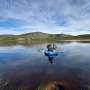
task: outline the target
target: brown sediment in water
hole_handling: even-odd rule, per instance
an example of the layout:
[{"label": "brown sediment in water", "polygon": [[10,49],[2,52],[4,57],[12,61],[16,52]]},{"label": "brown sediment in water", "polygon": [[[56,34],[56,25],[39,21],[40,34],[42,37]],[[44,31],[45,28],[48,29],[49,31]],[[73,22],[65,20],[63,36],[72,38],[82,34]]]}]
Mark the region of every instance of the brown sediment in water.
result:
[{"label": "brown sediment in water", "polygon": [[[47,77],[44,77],[43,74],[37,73],[38,72],[34,73],[33,73],[26,71],[22,71],[24,72],[15,73],[17,72],[13,73],[11,74],[13,75],[9,74],[12,76],[8,77],[8,79],[9,81],[7,85],[4,83],[3,89],[0,89],[0,90],[60,90],[60,87],[61,88],[62,88],[61,90],[86,90],[90,90],[90,85],[84,85],[80,82],[76,80],[78,79],[75,80],[71,79],[73,80],[59,79],[58,75],[57,77],[51,76],[51,75],[49,72],[50,76],[48,74]],[[69,76],[68,74],[67,72],[67,76]],[[59,89],[56,89],[58,88],[59,88]]]},{"label": "brown sediment in water", "polygon": [[68,81],[53,81],[49,82],[45,84],[41,84],[38,88],[37,90],[78,90],[74,84],[72,82]]},{"label": "brown sediment in water", "polygon": [[[11,77],[7,79],[9,79],[9,81],[7,85],[4,83],[3,89],[0,89],[0,90],[60,90],[60,87],[61,88],[63,88],[61,90],[86,90],[90,90],[90,85],[84,85],[78,81],[70,80],[64,80],[54,79],[54,77],[51,77],[51,76],[47,78],[43,77],[39,74],[28,73],[24,74],[26,72],[23,73],[18,73],[17,75],[17,72],[14,78],[14,75],[11,79]],[[58,88],[59,88],[59,89],[56,89]]]},{"label": "brown sediment in water", "polygon": [[6,86],[6,84],[1,88],[0,86],[0,90],[90,90],[90,85],[78,85],[77,83],[70,81],[63,81],[65,80],[57,81],[50,81],[39,83],[36,85],[35,85],[34,80],[32,85],[30,82],[24,82],[21,80],[19,81],[15,80],[17,81],[9,82]]},{"label": "brown sediment in water", "polygon": [[44,84],[42,84],[35,90],[90,90],[90,85],[86,86],[79,85],[73,82],[69,81],[52,81]]}]

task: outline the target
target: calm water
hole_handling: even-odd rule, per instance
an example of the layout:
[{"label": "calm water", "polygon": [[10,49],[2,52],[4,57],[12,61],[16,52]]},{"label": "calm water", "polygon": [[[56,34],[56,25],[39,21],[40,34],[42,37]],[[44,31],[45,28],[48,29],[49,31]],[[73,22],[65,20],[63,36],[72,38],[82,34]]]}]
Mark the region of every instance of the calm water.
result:
[{"label": "calm water", "polygon": [[[39,49],[44,48],[45,48],[46,44],[40,44],[27,46],[21,45],[4,46],[0,46],[0,83],[3,87],[5,86],[13,88],[16,90],[17,90],[18,87],[23,87],[23,86],[28,88],[33,88],[38,86],[39,84],[44,83],[50,81],[57,81],[62,80],[76,82],[79,84],[84,85],[90,85],[90,43],[82,43],[73,42],[69,43],[56,43],[58,50],[63,51],[64,53],[59,55],[53,59],[53,63],[52,63],[47,59],[49,58],[45,56],[44,53],[39,51]],[[2,90],[9,90],[4,88],[3,88]],[[10,90],[12,90],[11,88]],[[30,90],[32,89],[28,89]]]}]

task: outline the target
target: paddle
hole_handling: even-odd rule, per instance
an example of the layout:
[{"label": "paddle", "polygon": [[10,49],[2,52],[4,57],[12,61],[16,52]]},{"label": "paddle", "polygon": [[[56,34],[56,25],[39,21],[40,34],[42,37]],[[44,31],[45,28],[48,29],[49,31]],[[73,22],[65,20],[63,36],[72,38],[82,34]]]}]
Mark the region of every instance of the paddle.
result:
[{"label": "paddle", "polygon": [[42,53],[43,50],[44,52],[44,48],[39,49],[37,51],[41,53]]}]

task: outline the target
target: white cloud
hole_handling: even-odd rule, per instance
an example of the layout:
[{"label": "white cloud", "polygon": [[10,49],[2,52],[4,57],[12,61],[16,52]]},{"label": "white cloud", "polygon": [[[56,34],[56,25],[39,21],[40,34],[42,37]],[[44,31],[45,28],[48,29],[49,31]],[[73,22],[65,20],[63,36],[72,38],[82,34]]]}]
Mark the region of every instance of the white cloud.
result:
[{"label": "white cloud", "polygon": [[[90,15],[90,0],[0,0],[0,9],[1,13],[0,14],[0,18],[8,19],[9,18],[21,20],[22,22],[26,23],[26,24],[19,28],[15,28],[19,30],[14,31],[12,28],[8,30],[4,29],[0,29],[1,34],[2,33],[6,33],[7,35],[8,31],[11,33],[18,34],[27,32],[38,31],[52,33],[60,33],[75,34],[79,34],[90,33]],[[64,18],[66,25],[61,25],[61,24],[63,21]]]}]

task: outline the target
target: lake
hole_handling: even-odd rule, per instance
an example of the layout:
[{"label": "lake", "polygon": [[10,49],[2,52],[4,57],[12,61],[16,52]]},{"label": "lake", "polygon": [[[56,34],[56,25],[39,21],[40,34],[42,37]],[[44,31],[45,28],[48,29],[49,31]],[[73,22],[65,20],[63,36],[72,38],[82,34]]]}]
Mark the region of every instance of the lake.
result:
[{"label": "lake", "polygon": [[[56,43],[58,51],[62,51],[64,53],[59,54],[58,56],[54,57],[52,61],[49,60],[47,56],[45,56],[43,52],[40,51],[40,49],[44,48],[45,50],[47,43],[43,44],[39,44],[23,45],[1,45],[0,48],[0,90],[36,90],[37,87],[42,84],[49,82],[65,82],[69,84],[70,82],[71,88],[73,84],[75,86],[73,87],[80,88],[77,90],[86,90],[86,89],[79,89],[82,87],[88,88],[90,84],[90,43],[78,42],[66,42],[62,43]],[[89,89],[87,89],[88,90],[90,90],[90,87]]]}]

